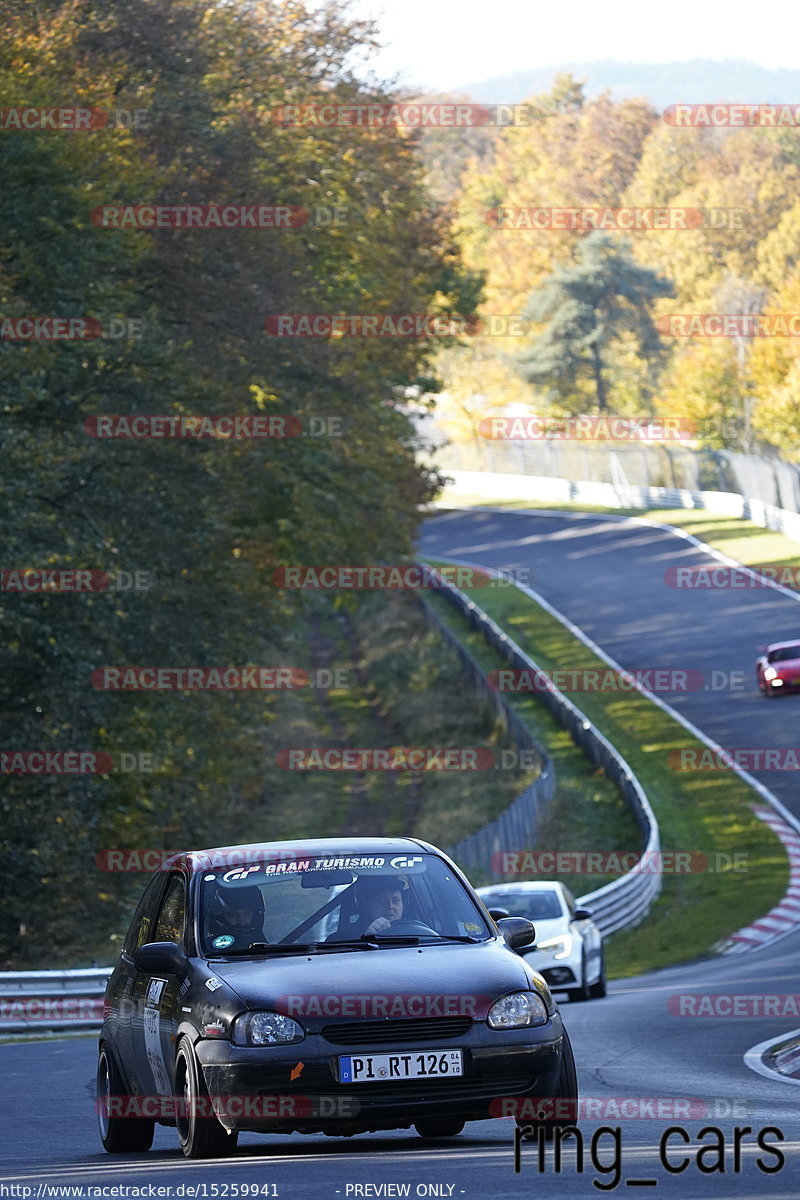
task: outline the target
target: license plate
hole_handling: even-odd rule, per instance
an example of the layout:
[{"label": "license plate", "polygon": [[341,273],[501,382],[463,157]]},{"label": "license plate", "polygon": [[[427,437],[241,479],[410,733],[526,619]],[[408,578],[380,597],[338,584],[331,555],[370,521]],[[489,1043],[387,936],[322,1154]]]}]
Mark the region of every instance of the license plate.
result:
[{"label": "license plate", "polygon": [[463,1076],[463,1058],[461,1050],[449,1050],[414,1051],[386,1054],[370,1054],[342,1056],[338,1059],[340,1083],[364,1083],[435,1077]]}]

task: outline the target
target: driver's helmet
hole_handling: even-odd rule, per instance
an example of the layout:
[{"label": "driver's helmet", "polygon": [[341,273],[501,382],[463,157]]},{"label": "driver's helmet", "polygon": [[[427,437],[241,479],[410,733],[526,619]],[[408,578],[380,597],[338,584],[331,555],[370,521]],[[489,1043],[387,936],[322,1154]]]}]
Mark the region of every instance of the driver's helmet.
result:
[{"label": "driver's helmet", "polygon": [[265,910],[262,892],[257,885],[226,889],[218,889],[212,904],[212,912],[209,919],[208,934],[211,939],[221,936],[232,936],[237,944],[249,944],[253,941],[263,939],[263,929]]}]

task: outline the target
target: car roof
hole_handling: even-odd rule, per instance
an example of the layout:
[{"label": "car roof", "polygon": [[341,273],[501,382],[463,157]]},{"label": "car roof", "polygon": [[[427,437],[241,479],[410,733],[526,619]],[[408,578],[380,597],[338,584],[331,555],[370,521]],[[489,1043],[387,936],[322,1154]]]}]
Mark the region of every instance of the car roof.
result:
[{"label": "car roof", "polygon": [[558,881],[521,881],[517,883],[493,884],[476,889],[479,895],[489,891],[503,894],[522,891],[548,891],[557,890],[561,892],[565,891],[565,885]]},{"label": "car roof", "polygon": [[249,856],[256,862],[259,855],[284,854],[288,857],[337,857],[372,856],[409,853],[421,849],[428,852],[441,853],[436,847],[419,839],[405,838],[340,836],[328,838],[314,838],[226,845],[180,852],[165,862],[163,870],[182,865],[194,867],[196,859],[229,858],[229,865],[237,865],[231,860],[235,857],[244,866]]},{"label": "car roof", "polygon": [[768,653],[775,649],[793,647],[795,646],[800,647],[800,636],[796,639],[772,643],[767,646],[766,651]]}]

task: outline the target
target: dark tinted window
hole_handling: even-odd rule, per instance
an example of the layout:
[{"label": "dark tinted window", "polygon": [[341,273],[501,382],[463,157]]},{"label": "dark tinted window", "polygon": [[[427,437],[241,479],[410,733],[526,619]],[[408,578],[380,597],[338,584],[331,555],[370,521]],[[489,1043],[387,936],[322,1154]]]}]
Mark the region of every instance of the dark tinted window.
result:
[{"label": "dark tinted window", "polygon": [[152,879],[140,901],[133,918],[123,946],[124,952],[131,957],[141,945],[156,939],[151,936],[155,921],[155,915],[164,884],[163,875],[159,873]]},{"label": "dark tinted window", "polygon": [[153,940],[181,943],[183,939],[185,920],[185,888],[182,878],[178,875],[173,875],[169,882],[159,915]]},{"label": "dark tinted window", "polygon": [[770,652],[767,659],[770,663],[787,661],[800,658],[800,643],[794,645],[780,648]]}]

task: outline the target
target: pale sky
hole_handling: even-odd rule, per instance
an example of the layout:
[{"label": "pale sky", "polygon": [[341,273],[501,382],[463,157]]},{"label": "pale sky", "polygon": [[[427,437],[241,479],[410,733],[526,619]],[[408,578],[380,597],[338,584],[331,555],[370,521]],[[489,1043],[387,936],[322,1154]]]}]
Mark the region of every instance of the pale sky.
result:
[{"label": "pale sky", "polygon": [[369,64],[382,77],[402,73],[401,85],[444,89],[519,70],[604,59],[656,62],[697,58],[746,59],[766,67],[799,67],[800,9],[796,0],[775,0],[762,6],[751,0],[673,0],[647,3],[643,0],[351,0],[349,10],[354,17],[376,16],[387,48]]}]

